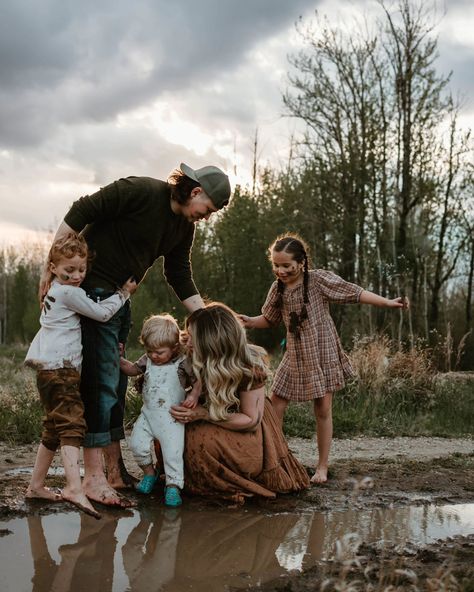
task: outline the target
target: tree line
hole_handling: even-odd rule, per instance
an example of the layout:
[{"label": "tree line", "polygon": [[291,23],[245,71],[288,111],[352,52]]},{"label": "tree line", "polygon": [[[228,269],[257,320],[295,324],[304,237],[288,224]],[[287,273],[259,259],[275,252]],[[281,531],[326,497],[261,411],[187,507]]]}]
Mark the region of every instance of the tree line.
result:
[{"label": "tree line", "polygon": [[[330,269],[348,280],[388,297],[405,294],[411,301],[411,312],[399,314],[366,307],[334,307],[333,314],[347,348],[353,337],[385,333],[405,348],[421,343],[446,353],[443,364],[448,368],[460,362],[464,368],[474,367],[474,340],[472,336],[472,295],[474,272],[473,166],[471,133],[458,125],[461,104],[454,99],[449,77],[437,72],[438,43],[434,32],[436,24],[434,11],[424,3],[401,0],[394,6],[379,2],[380,16],[377,24],[345,29],[318,16],[296,23],[303,49],[291,56],[288,87],[282,99],[286,115],[299,119],[304,132],[290,139],[289,159],[283,168],[258,167],[258,134],[255,138],[254,181],[250,187],[237,187],[232,202],[212,224],[198,224],[192,259],[196,283],[206,297],[224,301],[238,311],[257,315],[273,278],[266,250],[277,235],[289,231],[297,232],[311,245],[313,266]],[[0,256],[0,336],[3,343],[29,341],[36,330],[38,309],[35,297],[39,268],[38,254],[12,252],[7,249]],[[133,300],[132,341],[136,339],[143,316],[166,309],[182,319],[184,310],[161,279],[161,267],[158,262],[150,271]],[[273,350],[278,347],[283,335],[281,330],[258,332],[251,337]]]}]

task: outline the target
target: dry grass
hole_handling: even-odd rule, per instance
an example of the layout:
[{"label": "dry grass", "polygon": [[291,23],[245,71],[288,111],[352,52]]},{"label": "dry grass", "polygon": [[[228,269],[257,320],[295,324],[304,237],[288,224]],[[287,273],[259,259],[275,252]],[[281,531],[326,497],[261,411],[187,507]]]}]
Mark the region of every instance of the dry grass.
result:
[{"label": "dry grass", "polygon": [[436,371],[432,363],[430,349],[417,345],[409,349],[401,350],[397,343],[384,336],[377,336],[359,340],[355,344],[350,354],[350,358],[357,375],[355,388],[358,393],[364,392],[375,401],[390,397],[394,398],[410,396],[413,404],[422,406],[430,403],[434,394],[434,379],[436,375]]}]

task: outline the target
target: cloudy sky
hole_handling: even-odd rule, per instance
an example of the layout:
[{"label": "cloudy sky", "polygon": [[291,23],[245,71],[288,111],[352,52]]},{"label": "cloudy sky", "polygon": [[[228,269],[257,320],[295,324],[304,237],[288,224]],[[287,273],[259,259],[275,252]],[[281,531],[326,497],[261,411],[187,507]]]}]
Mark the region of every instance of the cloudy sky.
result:
[{"label": "cloudy sky", "polygon": [[[286,87],[287,55],[299,47],[294,24],[298,17],[310,18],[316,9],[335,23],[350,20],[352,16],[380,17],[380,6],[372,0],[2,0],[0,6],[0,246],[15,243],[57,226],[73,200],[125,175],[146,175],[163,178],[182,161],[194,167],[215,164],[228,171],[233,182],[249,182],[255,129],[259,127],[259,163],[277,166],[284,161],[295,122],[283,117],[281,94]],[[464,98],[462,125],[474,128],[474,2],[470,0],[446,0],[437,4],[446,14],[439,23],[439,73],[453,72],[451,88]]]}]

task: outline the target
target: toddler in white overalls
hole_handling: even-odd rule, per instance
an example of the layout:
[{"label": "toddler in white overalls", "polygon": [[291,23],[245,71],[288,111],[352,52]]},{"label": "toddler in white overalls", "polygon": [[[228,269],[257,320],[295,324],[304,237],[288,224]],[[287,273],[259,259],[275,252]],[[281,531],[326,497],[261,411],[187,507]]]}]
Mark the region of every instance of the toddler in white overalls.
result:
[{"label": "toddler in white overalls", "polygon": [[[140,414],[134,425],[130,441],[130,447],[137,463],[143,471],[143,477],[137,486],[137,491],[144,494],[150,494],[158,478],[154,468],[151,447],[155,440],[159,441],[162,452],[166,480],[165,495],[165,505],[176,507],[182,504],[180,492],[184,485],[183,453],[184,449],[184,425],[176,421],[169,413],[171,406],[182,404],[190,408],[195,407],[200,396],[200,385],[185,368],[186,359],[181,353],[179,342],[179,328],[177,322],[170,314],[150,316],[143,324],[140,340],[147,352],[135,363],[121,358],[120,364],[122,372],[129,376],[144,374],[142,397],[144,402]],[[187,395],[185,388],[191,386],[192,390]]]}]

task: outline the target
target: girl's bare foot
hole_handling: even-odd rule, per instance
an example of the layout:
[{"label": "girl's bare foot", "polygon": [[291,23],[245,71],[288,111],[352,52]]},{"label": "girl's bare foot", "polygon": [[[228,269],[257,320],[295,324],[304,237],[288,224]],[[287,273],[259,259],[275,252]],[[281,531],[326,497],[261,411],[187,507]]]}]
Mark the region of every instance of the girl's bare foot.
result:
[{"label": "girl's bare foot", "polygon": [[61,493],[44,486],[33,488],[29,486],[25,495],[25,499],[38,499],[50,501],[54,502],[61,501],[62,499]]},{"label": "girl's bare foot", "polygon": [[83,491],[77,492],[72,491],[65,487],[62,491],[62,499],[72,504],[80,510],[89,515],[99,520],[101,517],[100,513],[96,511]]},{"label": "girl's bare foot", "polygon": [[328,476],[328,467],[322,466],[318,466],[316,469],[315,473],[311,478],[311,480],[310,480],[312,484],[322,484],[327,482]]}]

